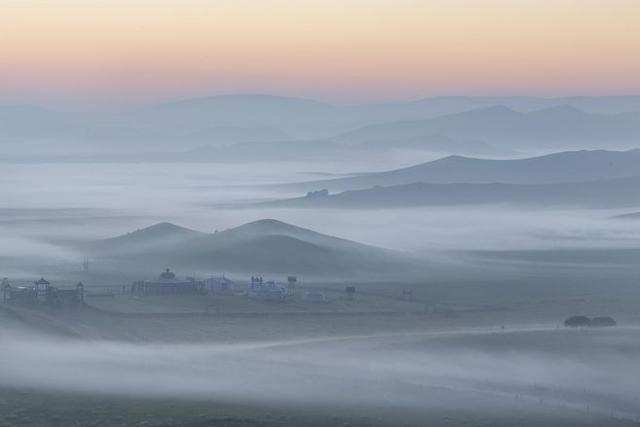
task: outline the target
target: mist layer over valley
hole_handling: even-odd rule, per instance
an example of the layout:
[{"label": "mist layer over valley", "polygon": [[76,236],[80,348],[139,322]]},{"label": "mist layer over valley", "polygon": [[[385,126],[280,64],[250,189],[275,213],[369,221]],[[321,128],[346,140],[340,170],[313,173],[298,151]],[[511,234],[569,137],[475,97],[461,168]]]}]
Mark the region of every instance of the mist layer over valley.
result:
[{"label": "mist layer over valley", "polygon": [[[638,97],[532,98],[434,98],[413,102],[340,106],[304,99],[257,95],[232,95],[189,100],[91,117],[31,107],[1,109],[0,278],[4,278],[0,308],[0,425],[55,425],[45,414],[103,425],[419,425],[632,425],[638,421],[637,335],[640,316],[640,222]],[[31,404],[39,399],[52,403],[44,409]]]}]

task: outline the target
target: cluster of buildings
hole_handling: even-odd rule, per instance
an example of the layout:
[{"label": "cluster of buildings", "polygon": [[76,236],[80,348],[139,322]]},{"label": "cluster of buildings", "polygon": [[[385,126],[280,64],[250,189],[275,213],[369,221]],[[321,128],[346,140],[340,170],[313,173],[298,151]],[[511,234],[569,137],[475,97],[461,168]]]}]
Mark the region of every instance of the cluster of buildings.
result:
[{"label": "cluster of buildings", "polygon": [[[167,268],[157,278],[146,281],[136,281],[131,284],[130,289],[131,295],[141,296],[148,295],[187,295],[191,294],[230,295],[240,294],[252,299],[268,301],[282,301],[295,296],[297,280],[296,276],[288,276],[286,283],[279,283],[273,280],[265,280],[260,276],[252,276],[246,290],[239,288],[235,282],[223,275],[210,277],[204,280],[196,280],[195,277],[178,278],[174,272]],[[71,289],[64,289],[52,286],[50,282],[42,278],[27,285],[13,286],[6,277],[1,283],[2,301],[5,304],[28,306],[42,305],[63,307],[83,305],[85,299],[84,286],[81,282]],[[305,291],[302,297],[303,302],[315,303],[328,301],[323,292],[316,291]],[[347,293],[351,297],[355,291],[348,288]],[[126,292],[126,285],[121,291]]]},{"label": "cluster of buildings", "polygon": [[131,293],[135,295],[146,295],[150,294],[154,295],[169,294],[184,294],[203,293],[203,283],[195,280],[192,276],[182,280],[178,279],[175,274],[168,268],[161,273],[157,279],[149,281],[135,281],[131,286]]},{"label": "cluster of buildings", "polygon": [[248,295],[250,298],[262,300],[284,300],[289,294],[287,287],[278,284],[274,281],[264,281],[262,277],[252,277],[248,290]]},{"label": "cluster of buildings", "polygon": [[[136,281],[131,286],[131,294],[136,295],[188,294],[234,294],[240,291],[236,283],[225,276],[212,276],[204,280],[196,280],[193,276],[180,279],[168,267],[158,278],[147,281]],[[270,301],[282,301],[295,295],[297,276],[288,276],[286,285],[272,280],[266,280],[260,276],[252,276],[247,286],[245,295],[252,299]],[[310,302],[326,302],[326,297],[322,292],[308,291],[303,294],[303,301]]]},{"label": "cluster of buildings", "polygon": [[158,278],[147,281],[137,281],[132,283],[130,292],[134,295],[148,295],[181,294],[230,293],[234,291],[235,283],[223,275],[218,277],[212,276],[204,280],[196,280],[195,277],[187,277],[183,279],[178,278],[174,272],[168,268],[158,276]]},{"label": "cluster of buildings", "polygon": [[44,305],[58,307],[80,306],[84,304],[84,285],[80,282],[74,288],[68,289],[63,289],[52,286],[50,282],[42,278],[28,285],[20,285],[12,286],[8,279],[4,278],[0,285],[2,289],[2,300],[3,304],[12,305],[29,306]]}]

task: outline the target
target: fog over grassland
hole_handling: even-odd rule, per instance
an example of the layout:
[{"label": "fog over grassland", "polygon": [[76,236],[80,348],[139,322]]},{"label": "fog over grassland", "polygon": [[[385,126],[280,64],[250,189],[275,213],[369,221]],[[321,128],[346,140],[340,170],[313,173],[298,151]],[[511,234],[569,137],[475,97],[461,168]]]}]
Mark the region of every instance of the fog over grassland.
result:
[{"label": "fog over grassland", "polygon": [[[0,425],[69,425],[95,419],[97,425],[463,425],[637,425],[640,415],[637,366],[640,311],[640,153],[640,100],[637,96],[556,98],[512,97],[444,97],[397,103],[338,106],[311,100],[267,95],[231,95],[174,102],[113,113],[82,114],[32,106],[0,106],[0,280],[5,276],[13,289],[28,289],[41,276],[62,290],[72,291],[83,282],[83,304],[0,303]],[[209,280],[232,281],[232,289],[138,294],[133,283],[187,286]],[[298,286],[277,301],[261,300],[251,293],[250,278],[258,276],[283,291],[292,275]],[[564,320],[575,315],[616,319],[614,327],[565,328]],[[55,423],[28,402],[49,401]]]},{"label": "fog over grassland", "polygon": [[[590,338],[577,333],[531,329],[506,333],[500,335],[472,332],[361,337],[345,339],[226,344],[131,344],[108,342],[68,341],[63,345],[45,338],[35,341],[2,336],[9,349],[2,354],[0,372],[5,385],[43,388],[47,390],[118,395],[123,393],[132,398],[173,398],[179,401],[216,399],[222,402],[240,402],[275,406],[284,405],[337,406],[354,405],[395,407],[410,414],[452,409],[461,403],[465,410],[482,410],[489,413],[506,411],[507,416],[522,412],[533,416],[544,409],[553,413],[560,408],[569,412],[586,409],[594,416],[611,415],[620,419],[637,417],[638,377],[633,372],[639,348],[630,337],[637,337],[637,331],[617,331],[612,335],[594,333]],[[604,342],[594,346],[590,339]],[[48,354],[44,362],[38,355]]]}]

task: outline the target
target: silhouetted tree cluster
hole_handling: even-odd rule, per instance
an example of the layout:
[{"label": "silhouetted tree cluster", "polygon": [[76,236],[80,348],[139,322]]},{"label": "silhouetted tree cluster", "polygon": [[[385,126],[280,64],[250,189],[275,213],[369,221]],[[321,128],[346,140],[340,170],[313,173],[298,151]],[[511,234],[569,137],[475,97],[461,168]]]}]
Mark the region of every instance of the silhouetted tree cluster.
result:
[{"label": "silhouetted tree cluster", "polygon": [[605,316],[590,318],[586,316],[578,315],[567,318],[564,323],[565,327],[609,327],[616,325],[616,321],[611,317]]}]

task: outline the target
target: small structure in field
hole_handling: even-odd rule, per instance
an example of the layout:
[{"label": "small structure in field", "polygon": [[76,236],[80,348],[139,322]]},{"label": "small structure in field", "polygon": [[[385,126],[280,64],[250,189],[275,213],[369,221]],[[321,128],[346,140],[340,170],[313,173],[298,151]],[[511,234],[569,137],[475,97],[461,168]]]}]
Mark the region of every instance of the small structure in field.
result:
[{"label": "small structure in field", "polygon": [[46,301],[48,305],[65,308],[84,304],[84,286],[81,282],[77,284],[75,289],[60,289],[55,287],[49,286],[46,298]]},{"label": "small structure in field", "polygon": [[204,281],[204,287],[207,292],[211,294],[218,293],[228,293],[233,292],[235,285],[233,281],[222,275],[223,276],[216,277],[212,276]]},{"label": "small structure in field", "polygon": [[50,286],[50,282],[41,277],[40,279],[34,282],[34,290],[37,298],[41,300],[45,300]]},{"label": "small structure in field", "polygon": [[7,288],[5,288],[5,295],[3,299],[6,304],[14,305],[27,306],[36,306],[39,301],[35,289],[31,286],[10,286]]},{"label": "small structure in field", "polygon": [[327,300],[324,294],[324,293],[316,291],[306,291],[303,297],[303,301],[309,303],[322,303],[327,302]]},{"label": "small structure in field", "polygon": [[248,291],[248,296],[254,299],[274,301],[282,301],[287,297],[288,293],[286,287],[278,284],[274,281],[264,281],[262,277],[253,277],[252,275]]},{"label": "small structure in field", "polygon": [[3,297],[3,304],[7,304],[9,298],[9,294],[11,290],[11,286],[9,280],[5,276],[2,281],[0,285],[2,289]]},{"label": "small structure in field", "polygon": [[355,286],[346,286],[345,289],[345,291],[347,295],[348,300],[353,300],[355,295],[356,290]]},{"label": "small structure in field", "polygon": [[7,280],[3,280],[2,285],[3,299],[3,303],[7,304],[23,306],[47,306],[61,308],[65,308],[77,306],[84,304],[84,285],[80,283],[73,289],[61,289],[53,286],[43,278],[33,282],[32,286],[11,286]]},{"label": "small structure in field", "polygon": [[3,304],[9,304],[25,306],[35,306],[38,301],[37,294],[35,288],[35,281],[33,286],[12,286],[7,278],[2,279]]},{"label": "small structure in field", "polygon": [[197,281],[192,277],[182,280],[178,279],[175,274],[168,267],[157,279],[150,281],[137,281],[132,284],[131,289],[131,293],[137,295],[152,295],[175,294],[193,294],[202,293],[204,289],[204,283]]},{"label": "small structure in field", "polygon": [[297,281],[297,277],[295,276],[288,276],[287,280],[288,286],[288,291],[289,295],[294,296],[295,294],[296,287]]},{"label": "small structure in field", "polygon": [[329,193],[328,189],[320,189],[322,190],[311,191],[307,192],[306,196],[304,197],[311,198],[321,198],[328,197]]}]

